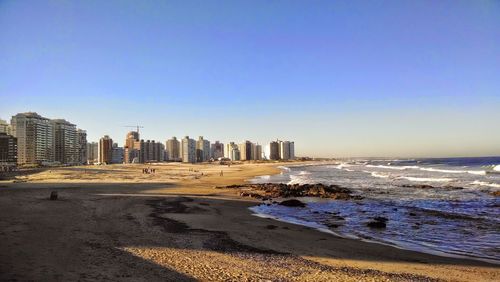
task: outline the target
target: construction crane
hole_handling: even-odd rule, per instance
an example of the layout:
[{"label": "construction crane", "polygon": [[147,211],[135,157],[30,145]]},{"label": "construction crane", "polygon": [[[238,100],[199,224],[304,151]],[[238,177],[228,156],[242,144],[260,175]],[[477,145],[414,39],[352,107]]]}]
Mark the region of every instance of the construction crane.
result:
[{"label": "construction crane", "polygon": [[131,126],[129,125],[130,126],[125,126],[123,127],[136,128],[137,131],[136,131],[139,135],[139,128],[144,128],[144,126],[138,125]]}]

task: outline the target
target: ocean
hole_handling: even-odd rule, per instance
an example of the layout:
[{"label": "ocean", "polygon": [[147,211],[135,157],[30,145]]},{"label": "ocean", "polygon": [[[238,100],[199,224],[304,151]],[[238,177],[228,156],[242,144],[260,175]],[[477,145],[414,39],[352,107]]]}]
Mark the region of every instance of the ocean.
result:
[{"label": "ocean", "polygon": [[[333,163],[319,163],[308,165],[294,165],[281,168],[282,174],[261,176],[251,180],[255,183],[266,183],[311,184],[315,183],[334,184],[347,188],[364,197],[364,200],[335,200],[311,198],[301,199],[308,204],[306,208],[294,208],[273,204],[256,206],[251,208],[255,215],[307,226],[339,236],[390,245],[400,248],[446,256],[470,258],[500,264],[500,198],[491,194],[500,191],[500,157],[482,157],[477,158],[382,159],[354,160]],[[379,216],[388,218],[386,229],[376,229],[367,227],[366,223]]]}]

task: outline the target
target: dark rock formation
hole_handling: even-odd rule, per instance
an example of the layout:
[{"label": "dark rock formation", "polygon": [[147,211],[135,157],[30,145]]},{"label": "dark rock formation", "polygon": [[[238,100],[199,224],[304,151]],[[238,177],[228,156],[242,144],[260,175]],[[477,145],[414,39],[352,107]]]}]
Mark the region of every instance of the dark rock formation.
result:
[{"label": "dark rock formation", "polygon": [[223,188],[240,189],[240,195],[246,197],[251,197],[260,199],[281,198],[304,197],[314,197],[336,199],[342,200],[355,199],[362,199],[362,197],[358,195],[352,195],[352,190],[335,185],[313,184],[294,184],[270,183],[266,183],[264,184],[254,184],[232,185],[224,187],[216,187],[219,188]]},{"label": "dark rock formation", "polygon": [[373,221],[368,222],[367,225],[368,227],[373,228],[386,228],[386,224],[388,220],[387,218],[378,216],[378,217],[373,218]]},{"label": "dark rock formation", "polygon": [[306,205],[306,204],[296,199],[289,199],[291,200],[286,200],[279,203],[279,205],[281,205],[289,207],[305,207]]},{"label": "dark rock formation", "polygon": [[386,228],[386,224],[385,222],[375,221],[371,221],[367,223],[367,226],[371,228]]}]

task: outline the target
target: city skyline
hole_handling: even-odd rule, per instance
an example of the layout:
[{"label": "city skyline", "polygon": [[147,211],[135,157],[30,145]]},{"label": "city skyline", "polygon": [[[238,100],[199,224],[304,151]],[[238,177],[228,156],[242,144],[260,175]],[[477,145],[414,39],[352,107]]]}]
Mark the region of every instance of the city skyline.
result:
[{"label": "city skyline", "polygon": [[302,2],[219,1],[213,2],[86,2],[4,1],[0,4],[0,68],[5,72],[0,78],[0,118],[8,121],[16,113],[34,111],[52,119],[63,118],[87,130],[87,140],[96,142],[106,134],[122,145],[128,125],[141,124],[141,136],[164,142],[171,137],[200,136],[225,143],[249,140],[264,144],[277,138],[296,141],[297,155],[316,157],[444,157],[500,155],[500,132],[491,129],[500,118],[500,86],[496,80],[500,69],[498,53],[500,49],[500,4],[494,1],[412,2],[394,1],[389,7],[363,1],[346,3],[320,1],[321,5],[308,5]]}]

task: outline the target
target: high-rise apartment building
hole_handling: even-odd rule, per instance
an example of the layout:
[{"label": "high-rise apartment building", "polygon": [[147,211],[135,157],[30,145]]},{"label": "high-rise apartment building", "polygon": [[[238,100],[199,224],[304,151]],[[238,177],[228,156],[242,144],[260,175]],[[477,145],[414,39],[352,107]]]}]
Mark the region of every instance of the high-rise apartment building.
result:
[{"label": "high-rise apartment building", "polygon": [[139,162],[139,151],[138,149],[134,147],[137,141],[138,143],[139,139],[139,133],[135,131],[131,131],[127,133],[125,141],[124,150],[124,163],[130,163]]},{"label": "high-rise apartment building", "polygon": [[87,135],[86,131],[81,129],[77,129],[77,142],[78,160],[78,164],[87,164],[88,155],[87,146]]},{"label": "high-rise apartment building", "polygon": [[144,148],[141,152],[143,155],[144,162],[159,162],[163,161],[163,157],[165,148],[163,144],[158,142],[156,142],[153,140],[147,140],[144,144]]},{"label": "high-rise apartment building", "polygon": [[241,159],[242,160],[253,160],[253,153],[255,153],[255,150],[252,150],[253,144],[253,143],[249,141],[245,141],[244,143],[240,144],[239,148]]},{"label": "high-rise apartment building", "polygon": [[25,113],[20,113],[12,117],[11,121],[12,131],[12,135],[17,138],[18,162],[20,164],[46,164],[54,162],[54,129],[53,124],[50,119],[41,116],[33,112],[29,112]]},{"label": "high-rise apartment building", "polygon": [[286,141],[280,141],[278,140],[277,142],[279,146],[279,159],[284,160],[290,160],[295,159],[295,153],[294,142]]},{"label": "high-rise apartment building", "polygon": [[280,146],[278,142],[274,141],[271,141],[269,145],[269,156],[268,156],[270,160],[279,160],[280,158]]},{"label": "high-rise apartment building", "polygon": [[226,145],[226,148],[225,153],[226,153],[225,157],[231,160],[236,161],[240,160],[241,159],[241,155],[239,147],[236,143],[232,142],[230,142],[230,143]]},{"label": "high-rise apartment building", "polygon": [[167,156],[167,160],[172,161],[179,161],[181,160],[180,149],[180,143],[177,139],[176,137],[172,137],[171,139],[167,140],[166,145]]},{"label": "high-rise apartment building", "polygon": [[99,142],[98,159],[98,163],[103,164],[111,164],[112,162],[113,141],[108,135],[105,135],[105,136],[101,138]]},{"label": "high-rise apartment building", "polygon": [[123,163],[124,155],[124,149],[123,147],[119,147],[117,143],[113,143],[112,148],[111,159],[111,163],[115,164],[119,164]]},{"label": "high-rise apartment building", "polygon": [[204,162],[209,160],[210,158],[210,143],[209,141],[204,139],[203,136],[199,136],[199,138],[196,143],[196,158],[197,162]]},{"label": "high-rise apartment building", "polygon": [[90,142],[92,143],[87,143],[87,161],[89,164],[93,164],[98,163],[98,149],[99,147],[97,142]]},{"label": "high-rise apartment building", "polygon": [[288,160],[290,156],[289,157],[290,149],[290,142],[288,141],[281,141],[279,142],[280,146],[280,159],[284,160]]},{"label": "high-rise apartment building", "polygon": [[216,143],[211,144],[211,150],[210,148],[211,154],[211,158],[215,159],[216,160],[220,158],[224,157],[224,144],[219,142],[219,141],[214,142]]},{"label": "high-rise apartment building", "polygon": [[263,155],[262,149],[262,145],[257,145],[259,144],[255,145],[255,151],[254,160],[262,160],[262,153]]},{"label": "high-rise apartment building", "polygon": [[189,136],[185,136],[182,140],[181,148],[182,154],[182,161],[186,163],[195,163],[196,161],[196,142],[194,139],[190,139]]},{"label": "high-rise apartment building", "polygon": [[290,160],[294,160],[295,158],[295,151],[294,142],[290,142],[289,151],[289,158]]},{"label": "high-rise apartment building", "polygon": [[54,119],[51,120],[54,131],[54,160],[61,164],[66,164],[73,165],[78,164],[79,157],[76,125],[73,124],[63,119]]},{"label": "high-rise apartment building", "polygon": [[9,166],[18,164],[17,163],[17,139],[14,137],[3,132],[0,132],[0,171],[2,171],[4,166]]},{"label": "high-rise apartment building", "polygon": [[6,133],[8,135],[12,135],[11,128],[10,124],[9,124],[4,120],[0,119],[0,133]]}]

